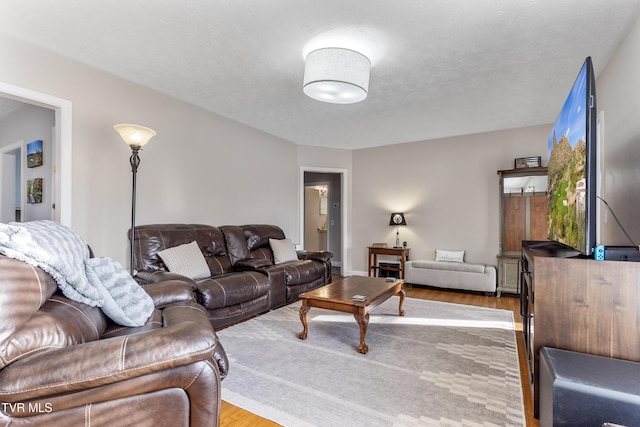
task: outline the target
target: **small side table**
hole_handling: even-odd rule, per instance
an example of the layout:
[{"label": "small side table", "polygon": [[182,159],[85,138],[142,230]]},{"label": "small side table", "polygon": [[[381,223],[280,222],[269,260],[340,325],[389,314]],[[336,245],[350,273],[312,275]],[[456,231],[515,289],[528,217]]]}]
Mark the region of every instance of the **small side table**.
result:
[{"label": "small side table", "polygon": [[[368,275],[371,276],[378,277],[378,270],[393,271],[400,271],[400,279],[405,279],[405,262],[409,260],[409,256],[410,248],[403,247],[399,248],[390,248],[368,247]],[[379,267],[377,261],[377,255],[387,255],[400,257],[400,268],[390,267]]]}]

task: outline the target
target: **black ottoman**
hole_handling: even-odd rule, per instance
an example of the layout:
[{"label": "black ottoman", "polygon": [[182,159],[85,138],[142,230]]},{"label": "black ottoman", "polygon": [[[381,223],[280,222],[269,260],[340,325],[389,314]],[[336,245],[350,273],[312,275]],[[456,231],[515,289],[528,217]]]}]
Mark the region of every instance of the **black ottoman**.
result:
[{"label": "black ottoman", "polygon": [[540,350],[540,364],[539,423],[540,427],[553,426],[601,426],[606,423],[628,426],[640,426],[640,363],[544,347]]}]

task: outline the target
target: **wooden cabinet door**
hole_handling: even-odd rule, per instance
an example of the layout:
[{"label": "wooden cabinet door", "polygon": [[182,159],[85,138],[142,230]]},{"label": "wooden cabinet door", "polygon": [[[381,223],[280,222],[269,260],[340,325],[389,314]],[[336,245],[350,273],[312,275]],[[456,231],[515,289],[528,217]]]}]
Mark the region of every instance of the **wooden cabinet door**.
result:
[{"label": "wooden cabinet door", "polygon": [[538,195],[530,197],[530,236],[529,240],[547,240],[548,233],[547,226],[547,195]]},{"label": "wooden cabinet door", "polygon": [[525,197],[513,196],[513,197],[503,197],[504,209],[504,232],[503,252],[517,252],[521,251],[521,244],[522,240],[526,240],[526,224]]}]

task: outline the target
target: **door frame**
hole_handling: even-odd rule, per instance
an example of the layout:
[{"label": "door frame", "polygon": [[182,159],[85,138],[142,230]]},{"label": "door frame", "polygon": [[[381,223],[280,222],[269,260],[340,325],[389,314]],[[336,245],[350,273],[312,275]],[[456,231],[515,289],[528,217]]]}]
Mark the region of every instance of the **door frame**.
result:
[{"label": "door frame", "polygon": [[55,156],[53,163],[54,186],[58,191],[54,190],[55,198],[54,202],[56,206],[55,215],[55,220],[64,225],[71,227],[72,217],[72,105],[71,101],[59,98],[7,83],[0,82],[0,96],[33,105],[53,110],[55,114],[54,142],[54,150]]},{"label": "door frame", "polygon": [[347,204],[349,199],[348,194],[348,170],[343,168],[315,167],[301,166],[299,177],[299,229],[300,243],[304,248],[304,198],[305,182],[304,178],[305,172],[329,173],[341,175],[341,190],[340,211],[342,228],[340,237],[341,241],[341,266],[340,264],[341,275],[346,276],[349,269],[349,259],[347,250],[348,246],[349,226],[348,217],[349,219]]}]

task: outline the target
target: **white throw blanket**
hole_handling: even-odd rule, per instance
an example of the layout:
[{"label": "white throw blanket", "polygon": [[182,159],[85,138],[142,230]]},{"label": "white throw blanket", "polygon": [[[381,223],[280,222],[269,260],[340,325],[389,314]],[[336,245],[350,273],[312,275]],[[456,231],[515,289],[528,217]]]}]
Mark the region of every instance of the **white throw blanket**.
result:
[{"label": "white throw blanket", "polygon": [[133,279],[120,264],[107,258],[97,258],[91,259],[87,243],[72,230],[53,221],[43,220],[20,223],[0,224],[0,253],[8,257],[20,260],[39,268],[51,275],[67,298],[95,307],[101,307],[103,311],[117,323],[128,326],[142,326],[151,314],[154,308],[151,298]]}]

